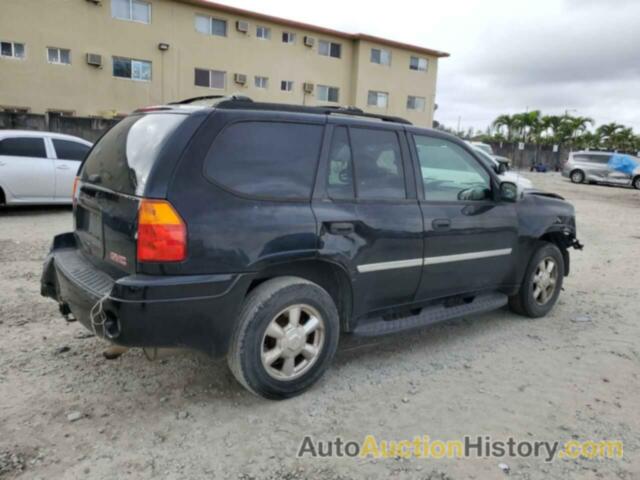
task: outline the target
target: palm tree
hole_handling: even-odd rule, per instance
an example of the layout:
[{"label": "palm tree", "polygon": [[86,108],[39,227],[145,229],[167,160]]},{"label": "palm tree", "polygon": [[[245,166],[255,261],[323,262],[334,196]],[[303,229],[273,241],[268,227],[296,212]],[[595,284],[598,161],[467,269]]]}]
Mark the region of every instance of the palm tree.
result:
[{"label": "palm tree", "polygon": [[507,131],[506,138],[508,142],[511,142],[513,137],[513,133],[516,126],[516,121],[513,115],[503,114],[496,118],[493,123],[493,127],[499,132],[504,126]]},{"label": "palm tree", "polygon": [[625,129],[623,125],[612,122],[611,123],[600,125],[596,130],[596,134],[599,138],[599,144],[604,148],[608,150],[614,150],[615,146],[616,134]]},{"label": "palm tree", "polygon": [[562,128],[563,117],[556,115],[546,115],[542,117],[541,122],[543,126],[545,132],[550,133],[550,138],[552,142],[561,142],[562,140],[561,136],[560,136]]}]

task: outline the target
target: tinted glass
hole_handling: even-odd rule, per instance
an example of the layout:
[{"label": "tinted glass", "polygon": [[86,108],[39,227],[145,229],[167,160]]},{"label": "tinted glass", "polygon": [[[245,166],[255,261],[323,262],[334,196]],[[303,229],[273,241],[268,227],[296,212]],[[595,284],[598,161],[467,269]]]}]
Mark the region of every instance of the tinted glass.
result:
[{"label": "tinted glass", "polygon": [[198,86],[209,87],[210,85],[210,74],[209,70],[195,69],[195,85]]},{"label": "tinted glass", "polygon": [[47,158],[44,141],[42,138],[6,138],[0,142],[0,155],[13,156],[30,157]]},{"label": "tinted glass", "polygon": [[352,128],[350,132],[355,164],[355,173],[357,185],[357,198],[372,199],[397,199],[406,198],[404,175],[398,138],[395,132],[368,129]]},{"label": "tinted glass", "polygon": [[131,64],[131,60],[129,59],[114,57],[113,60],[113,75],[116,77],[131,78],[132,74]]},{"label": "tinted glass", "polygon": [[272,122],[244,122],[232,125],[224,130],[214,142],[205,162],[205,173],[217,182],[237,192],[254,196],[284,199],[297,199],[310,197],[322,135],[322,127],[318,125]]},{"label": "tinted glass", "polygon": [[8,42],[1,42],[0,47],[1,55],[6,56],[12,56],[13,54],[12,44]]},{"label": "tinted glass", "polygon": [[90,153],[82,169],[82,179],[119,192],[136,195],[142,195],[151,169],[164,145],[171,135],[184,120],[187,116],[174,114],[152,114],[144,116],[130,116],[118,123],[101,138]]},{"label": "tinted glass", "polygon": [[211,20],[211,34],[213,35],[222,36],[226,36],[227,25],[226,21],[213,18]]},{"label": "tinted glass", "polygon": [[469,153],[460,146],[447,140],[422,136],[415,136],[415,143],[421,169],[426,200],[434,201],[454,201],[485,200],[490,198],[491,190],[490,176]]},{"label": "tinted glass", "polygon": [[328,196],[333,199],[353,199],[355,196],[354,192],[353,177],[352,152],[349,143],[347,131],[346,127],[339,127],[334,130],[329,157],[329,167],[327,189]]},{"label": "tinted glass", "polygon": [[75,160],[79,161],[83,160],[90,147],[77,142],[57,139],[53,139],[53,143],[55,148],[57,157],[58,159]]}]

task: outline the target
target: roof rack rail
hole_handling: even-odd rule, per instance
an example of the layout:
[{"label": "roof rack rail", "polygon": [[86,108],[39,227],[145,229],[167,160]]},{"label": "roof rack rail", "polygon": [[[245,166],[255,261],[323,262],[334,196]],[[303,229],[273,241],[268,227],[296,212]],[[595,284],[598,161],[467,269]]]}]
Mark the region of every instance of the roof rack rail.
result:
[{"label": "roof rack rail", "polygon": [[193,103],[200,102],[208,100],[213,100],[211,107],[212,106],[217,106],[217,103],[221,101],[232,100],[238,100],[252,102],[252,100],[248,97],[240,95],[209,95],[207,96],[201,96],[189,98],[182,100],[174,102],[170,102],[169,105],[185,105]]},{"label": "roof rack rail", "polygon": [[212,95],[208,96],[201,96],[170,103],[169,105],[186,105],[198,102],[202,103],[208,101],[207,106],[223,109],[246,109],[257,110],[305,113],[331,115],[334,114],[370,118],[387,122],[391,122],[411,125],[411,122],[401,117],[378,114],[368,113],[357,107],[353,106],[335,106],[331,105],[321,106],[308,106],[289,104],[265,102],[255,102],[249,97],[241,95]]},{"label": "roof rack rail", "polygon": [[222,109],[240,109],[263,110],[319,114],[331,115],[335,114],[362,117],[375,119],[383,121],[412,125],[410,121],[400,117],[377,114],[368,113],[359,108],[352,106],[305,106],[290,104],[263,102],[255,102],[248,97],[233,96],[216,102],[215,107]]}]

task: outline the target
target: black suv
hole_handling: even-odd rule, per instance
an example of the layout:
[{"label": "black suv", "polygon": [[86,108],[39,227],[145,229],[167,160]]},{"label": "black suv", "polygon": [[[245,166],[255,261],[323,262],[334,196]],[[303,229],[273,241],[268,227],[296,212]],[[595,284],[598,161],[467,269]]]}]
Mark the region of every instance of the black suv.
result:
[{"label": "black suv", "polygon": [[254,102],[241,96],[212,99],[192,99],[178,104],[142,109],[122,120],[97,142],[82,165],[74,194],[75,231],[56,236],[42,273],[42,294],[57,300],[64,316],[74,317],[96,333],[120,345],[142,347],[190,347],[217,357],[226,356],[233,374],[249,390],[269,398],[286,398],[300,393],[319,379],[334,355],[341,332],[368,336],[397,332],[508,305],[516,312],[531,317],[543,316],[554,306],[569,268],[568,247],[578,247],[573,207],[556,195],[533,190],[519,195],[514,184],[504,183],[460,140],[439,131],[415,127],[399,118],[370,115],[353,108],[305,107]]}]

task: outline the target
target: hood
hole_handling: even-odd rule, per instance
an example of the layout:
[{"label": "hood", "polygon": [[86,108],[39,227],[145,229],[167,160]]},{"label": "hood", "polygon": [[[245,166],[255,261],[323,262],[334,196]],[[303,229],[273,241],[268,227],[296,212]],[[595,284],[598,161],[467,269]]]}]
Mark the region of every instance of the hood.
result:
[{"label": "hood", "polygon": [[507,181],[516,184],[519,193],[521,193],[525,190],[532,189],[534,184],[528,179],[517,173],[508,171],[499,175],[500,181]]}]

